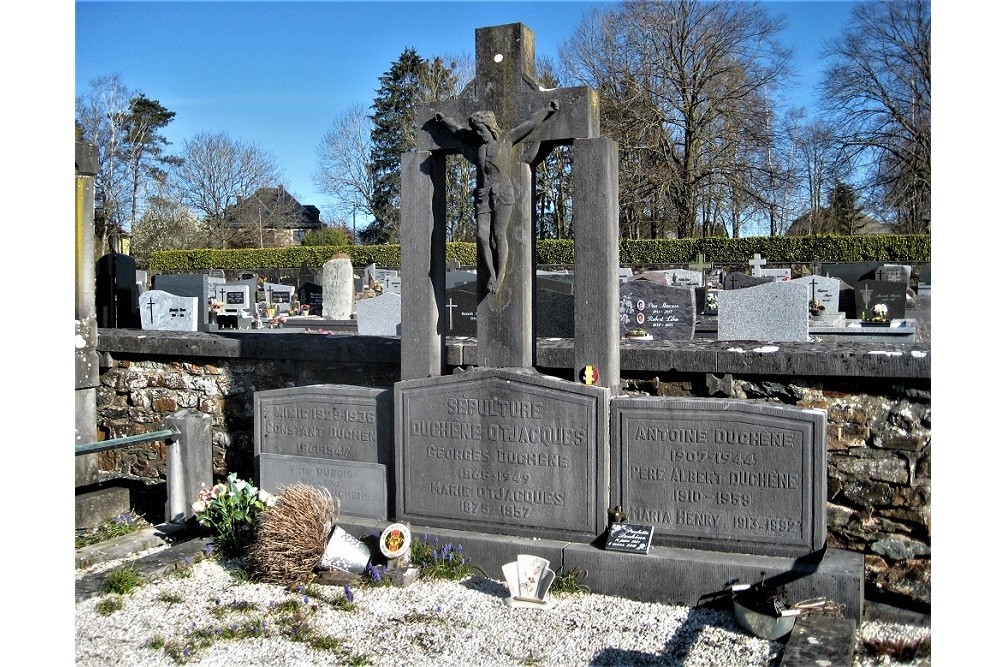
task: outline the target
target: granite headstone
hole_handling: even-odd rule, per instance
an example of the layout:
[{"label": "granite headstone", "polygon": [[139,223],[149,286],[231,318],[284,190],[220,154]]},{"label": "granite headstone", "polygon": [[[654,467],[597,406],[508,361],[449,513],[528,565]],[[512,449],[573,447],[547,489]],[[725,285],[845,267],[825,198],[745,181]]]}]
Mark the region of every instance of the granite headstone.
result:
[{"label": "granite headstone", "polygon": [[905,318],[907,291],[906,283],[880,280],[861,280],[855,286],[855,318],[862,319],[864,313],[871,315],[873,307],[877,304],[885,304],[888,309],[888,316],[892,319],[900,319]]},{"label": "granite headstone", "polygon": [[174,295],[160,290],[148,290],[140,299],[140,314],[142,329],[147,330],[192,331],[198,331],[199,301],[197,297],[187,297]]},{"label": "granite headstone", "polygon": [[718,340],[739,340],[777,342],[808,341],[808,316],[809,289],[804,283],[775,282],[742,289],[724,290],[718,293]]},{"label": "granite headstone", "polygon": [[748,288],[773,282],[772,278],[767,278],[749,275],[738,271],[734,271],[726,274],[722,280],[722,288],[725,290],[735,290]]},{"label": "granite headstone", "polygon": [[355,305],[358,334],[368,336],[400,336],[402,331],[401,322],[401,296],[397,293],[387,292],[377,296],[358,300]]},{"label": "granite headstone", "polygon": [[695,287],[677,287],[644,280],[630,280],[620,286],[620,332],[622,336],[639,327],[645,330],[656,340],[689,340],[694,338],[696,305]]}]

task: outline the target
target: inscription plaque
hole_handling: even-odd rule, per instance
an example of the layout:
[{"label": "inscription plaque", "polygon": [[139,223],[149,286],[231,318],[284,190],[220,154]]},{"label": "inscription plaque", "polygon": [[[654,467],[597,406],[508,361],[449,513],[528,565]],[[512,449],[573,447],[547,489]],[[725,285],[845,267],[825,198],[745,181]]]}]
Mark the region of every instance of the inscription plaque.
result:
[{"label": "inscription plaque", "polygon": [[777,556],[802,556],[822,549],[826,536],[826,416],[824,411],[726,400],[647,397],[612,400],[612,504],[621,504],[630,520],[655,526],[654,543],[669,546]]},{"label": "inscription plaque", "polygon": [[340,500],[340,515],[386,520],[388,504],[385,466],[377,463],[364,463],[264,453],[259,454],[260,467],[260,486],[269,492],[279,494],[284,487],[299,483],[329,490],[332,496]]},{"label": "inscription plaque", "polygon": [[457,375],[406,381],[395,384],[396,408],[397,518],[424,525],[526,536],[593,539],[602,533],[607,524],[608,489],[607,424],[610,394],[606,388],[578,384],[545,376],[531,369],[478,369]]}]

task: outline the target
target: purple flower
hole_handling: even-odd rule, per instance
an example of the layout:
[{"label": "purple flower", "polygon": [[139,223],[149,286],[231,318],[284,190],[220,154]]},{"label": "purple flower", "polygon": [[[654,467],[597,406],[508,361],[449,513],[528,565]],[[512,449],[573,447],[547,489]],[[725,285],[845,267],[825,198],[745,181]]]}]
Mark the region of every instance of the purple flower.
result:
[{"label": "purple flower", "polygon": [[345,597],[349,603],[354,603],[354,594],[350,586],[345,584],[344,589]]}]

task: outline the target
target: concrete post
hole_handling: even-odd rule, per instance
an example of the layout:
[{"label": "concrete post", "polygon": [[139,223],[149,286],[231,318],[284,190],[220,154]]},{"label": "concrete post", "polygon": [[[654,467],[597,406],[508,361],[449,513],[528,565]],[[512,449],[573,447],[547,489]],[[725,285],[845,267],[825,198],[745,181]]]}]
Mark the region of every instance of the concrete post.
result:
[{"label": "concrete post", "polygon": [[[94,233],[95,176],[97,169],[97,150],[93,144],[76,142],[75,223],[75,445],[96,441],[97,432],[96,388],[99,384],[95,290]],[[96,483],[98,479],[97,453],[75,457],[75,483],[78,487]]]},{"label": "concrete post", "polygon": [[180,434],[168,443],[166,460],[167,482],[167,498],[165,515],[167,522],[182,523],[193,516],[192,506],[203,486],[211,486],[213,481],[212,448],[212,418],[208,414],[185,408],[170,415],[165,421],[166,427],[178,430]]}]

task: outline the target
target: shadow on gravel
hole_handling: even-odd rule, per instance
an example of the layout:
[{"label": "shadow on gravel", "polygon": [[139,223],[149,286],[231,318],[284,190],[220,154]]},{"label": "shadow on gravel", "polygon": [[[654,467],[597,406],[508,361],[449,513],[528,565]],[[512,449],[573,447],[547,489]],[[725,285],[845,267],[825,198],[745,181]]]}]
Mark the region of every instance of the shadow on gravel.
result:
[{"label": "shadow on gravel", "polygon": [[506,585],[483,576],[479,575],[475,575],[462,581],[461,585],[472,590],[502,598],[506,598],[509,594]]}]

